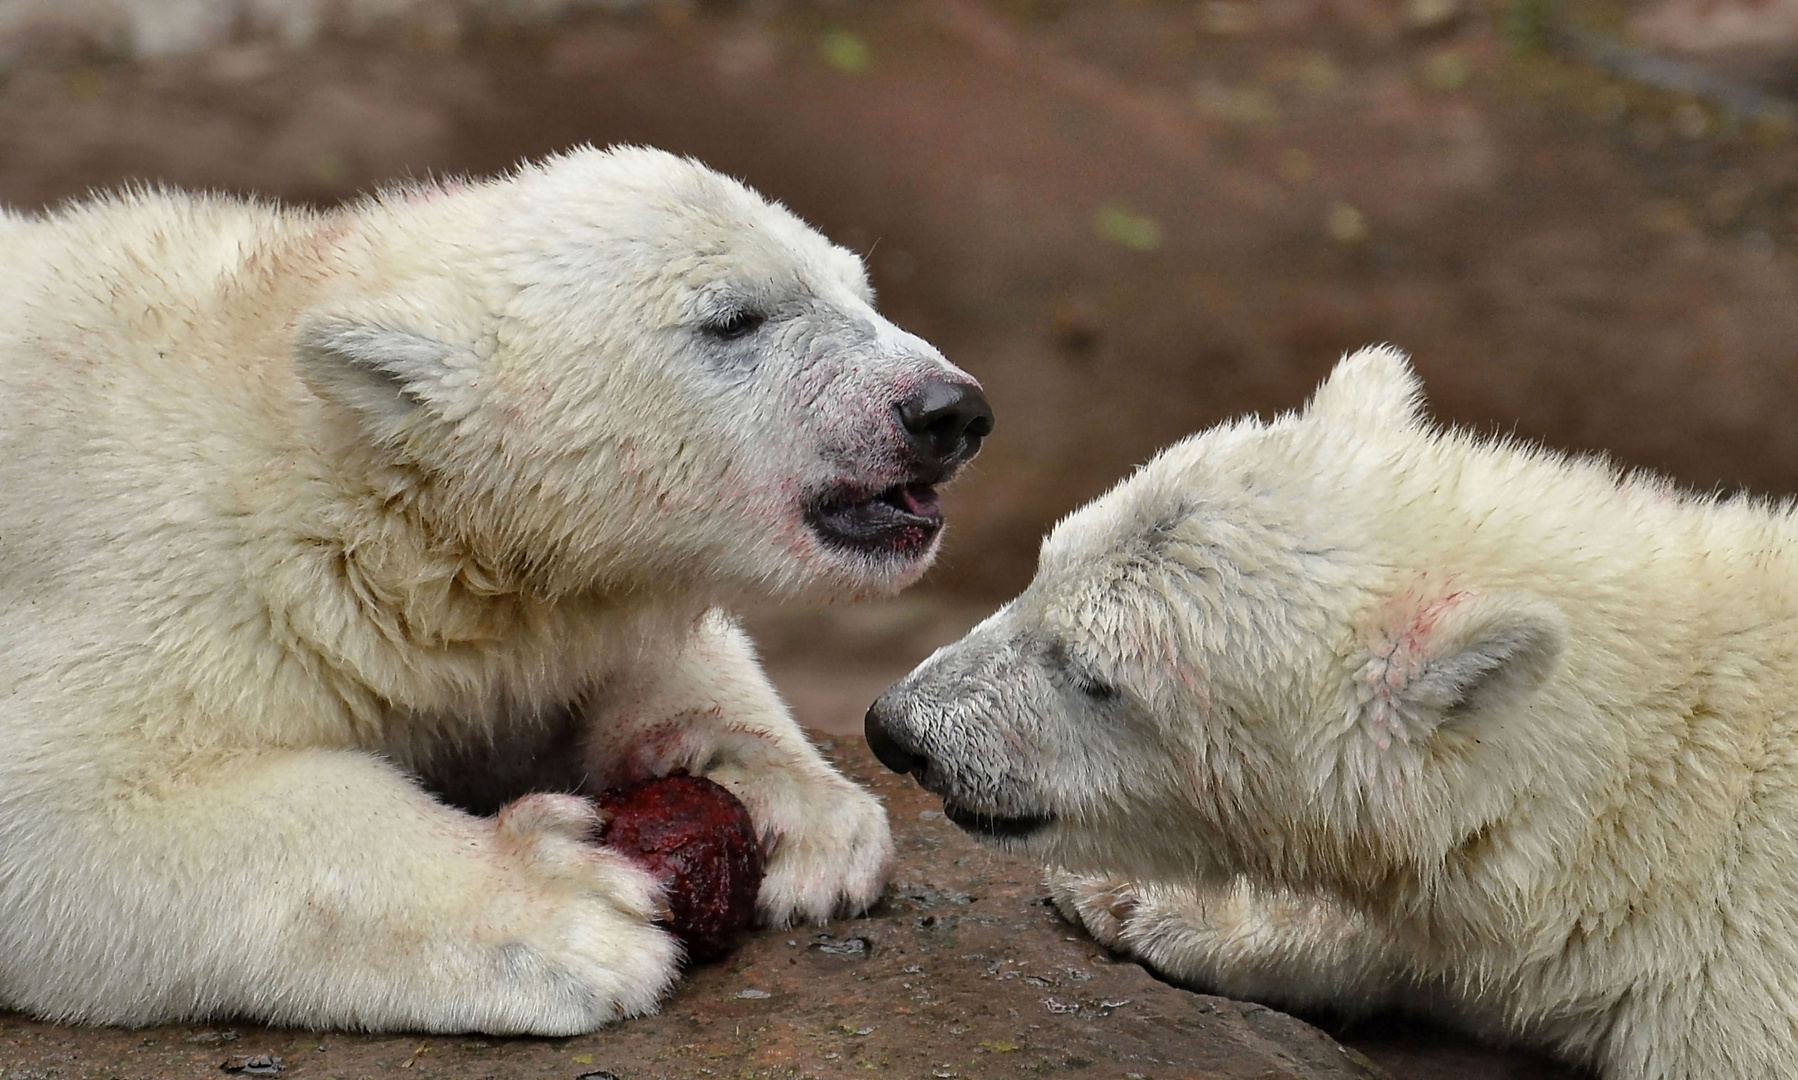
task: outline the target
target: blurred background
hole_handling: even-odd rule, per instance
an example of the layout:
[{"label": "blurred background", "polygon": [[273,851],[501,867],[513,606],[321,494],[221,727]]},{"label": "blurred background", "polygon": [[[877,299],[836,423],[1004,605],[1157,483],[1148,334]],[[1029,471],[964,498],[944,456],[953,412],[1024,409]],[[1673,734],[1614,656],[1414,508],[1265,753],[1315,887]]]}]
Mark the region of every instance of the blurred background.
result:
[{"label": "blurred background", "polygon": [[1798,0],[737,0],[0,0],[0,202],[28,210],[120,184],[164,183],[327,205],[407,175],[492,171],[575,143],[643,142],[696,156],[772,195],[866,258],[885,311],[984,381],[999,419],[988,448],[947,500],[953,528],[941,561],[922,586],[891,603],[751,613],[773,673],[810,727],[850,732],[880,689],[1027,581],[1044,528],[1177,437],[1231,415],[1296,408],[1343,351],[1385,340],[1412,352],[1439,418],[1665,471],[1698,488],[1798,491],[1798,120]]},{"label": "blurred background", "polygon": [[1797,490],[1798,130],[1786,93],[1798,90],[1798,0],[1203,0],[587,0],[0,0],[0,202],[41,209],[96,188],[157,182],[327,205],[399,177],[492,170],[576,143],[643,142],[694,155],[780,199],[867,260],[886,312],[984,381],[997,412],[997,435],[948,500],[952,530],[941,561],[921,588],[894,602],[852,608],[755,612],[752,618],[776,676],[810,726],[849,732],[880,688],[1028,580],[1043,529],[1174,438],[1233,414],[1293,409],[1344,350],[1388,340],[1412,352],[1439,417],[1666,471],[1697,487]]}]

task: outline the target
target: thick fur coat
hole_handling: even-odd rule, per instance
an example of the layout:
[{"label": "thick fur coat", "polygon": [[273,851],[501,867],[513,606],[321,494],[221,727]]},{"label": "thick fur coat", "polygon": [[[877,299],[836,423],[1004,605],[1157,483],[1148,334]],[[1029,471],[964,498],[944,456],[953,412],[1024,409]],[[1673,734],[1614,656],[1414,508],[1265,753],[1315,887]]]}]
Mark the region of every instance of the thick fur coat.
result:
[{"label": "thick fur coat", "polygon": [[869,737],[891,766],[917,774],[964,827],[1064,868],[1050,878],[1062,910],[1108,944],[1192,985],[1282,1005],[1354,1012],[1396,1005],[1428,1010],[1490,1037],[1540,1044],[1617,1080],[1767,1080],[1798,1075],[1798,530],[1790,505],[1686,495],[1664,482],[1511,442],[1438,429],[1420,417],[1419,385],[1399,354],[1375,348],[1345,360],[1302,413],[1226,425],[1183,441],[1053,530],[1029,589],[889,691],[869,714]]},{"label": "thick fur coat", "polygon": [[746,802],[771,857],[759,907],[774,924],[863,908],[878,896],[893,849],[881,806],[830,768],[800,733],[724,609],[752,596],[850,597],[899,589],[928,565],[940,525],[932,492],[984,430],[924,464],[895,406],[920,386],[971,396],[972,380],[875,313],[861,264],[774,204],[691,162],[649,150],[579,151],[489,182],[421,185],[325,214],[159,191],[100,198],[35,218],[0,214],[0,1005],[58,1019],[137,1024],[221,1015],[316,1027],[571,1033],[652,1009],[677,975],[678,944],[654,924],[661,886],[624,859],[588,842],[596,811],[572,792],[681,768],[712,777]]}]

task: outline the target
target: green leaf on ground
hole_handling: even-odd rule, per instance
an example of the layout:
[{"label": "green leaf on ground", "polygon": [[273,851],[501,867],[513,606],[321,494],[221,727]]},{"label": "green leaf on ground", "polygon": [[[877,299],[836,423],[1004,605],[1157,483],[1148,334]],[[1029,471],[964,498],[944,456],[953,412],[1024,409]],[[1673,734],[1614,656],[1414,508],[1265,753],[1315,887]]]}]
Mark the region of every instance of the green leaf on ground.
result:
[{"label": "green leaf on ground", "polygon": [[1122,204],[1114,203],[1101,207],[1094,219],[1094,230],[1101,238],[1134,251],[1143,252],[1154,251],[1162,245],[1163,235],[1160,223],[1154,217],[1134,212]]},{"label": "green leaf on ground", "polygon": [[870,47],[862,38],[850,31],[841,29],[834,29],[823,33],[819,44],[820,54],[829,66],[843,73],[857,75],[865,73],[872,66],[872,55]]}]

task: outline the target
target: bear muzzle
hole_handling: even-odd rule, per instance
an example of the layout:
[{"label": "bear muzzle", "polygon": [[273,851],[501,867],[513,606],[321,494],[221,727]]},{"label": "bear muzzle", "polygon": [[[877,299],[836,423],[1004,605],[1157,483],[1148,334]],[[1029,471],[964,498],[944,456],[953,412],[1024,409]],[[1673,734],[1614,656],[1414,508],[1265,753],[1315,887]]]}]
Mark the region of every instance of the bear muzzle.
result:
[{"label": "bear muzzle", "polygon": [[841,484],[815,499],[805,511],[806,524],[826,545],[869,555],[911,561],[929,556],[944,523],[936,489],[977,454],[982,441],[993,429],[993,413],[979,386],[971,381],[937,377],[921,383],[891,409],[904,439],[904,475],[898,482],[872,490],[873,485]]},{"label": "bear muzzle", "polygon": [[887,692],[870,707],[864,719],[864,733],[871,751],[881,763],[893,772],[911,776],[925,789],[942,797],[945,816],[962,830],[981,839],[995,841],[1022,840],[1041,832],[1055,822],[1051,814],[1002,814],[975,809],[960,801],[942,769],[933,768],[929,757],[908,739],[900,726],[891,721],[898,706],[892,700],[896,687]]}]

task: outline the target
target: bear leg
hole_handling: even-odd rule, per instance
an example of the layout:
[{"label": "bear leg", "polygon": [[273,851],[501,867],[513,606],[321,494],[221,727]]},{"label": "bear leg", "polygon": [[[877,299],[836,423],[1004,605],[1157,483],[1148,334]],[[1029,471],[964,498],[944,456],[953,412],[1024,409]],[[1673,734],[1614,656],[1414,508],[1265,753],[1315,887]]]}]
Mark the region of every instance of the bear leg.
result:
[{"label": "bear leg", "polygon": [[102,792],[65,792],[41,816],[30,845],[12,844],[0,895],[0,1003],[56,1020],[135,1025],[231,1017],[308,1028],[569,1035],[652,1010],[676,978],[680,947],[650,923],[660,904],[660,886],[623,857],[585,841],[599,821],[592,803],[574,796],[533,795],[511,804],[494,819],[476,818],[439,804],[381,758],[350,751],[300,750],[223,755],[132,770],[132,783]]},{"label": "bear leg", "polygon": [[875,797],[837,772],[808,740],[761,669],[748,638],[722,612],[713,611],[703,619],[679,656],[650,684],[614,694],[600,704],[588,746],[590,776],[613,782],[684,769],[724,785],[746,805],[761,837],[768,864],[757,906],[766,925],[782,926],[863,911],[880,897],[895,853],[884,809]]},{"label": "bear leg", "polygon": [[1055,870],[1046,879],[1057,908],[1071,921],[1085,927],[1099,943],[1142,963],[1170,981],[1225,996],[1294,1009],[1327,1009],[1351,1017],[1394,1005],[1402,987],[1395,942],[1361,917],[1325,900],[1253,886],[1239,878],[1210,888],[1137,883],[1114,877],[1085,875]]}]

